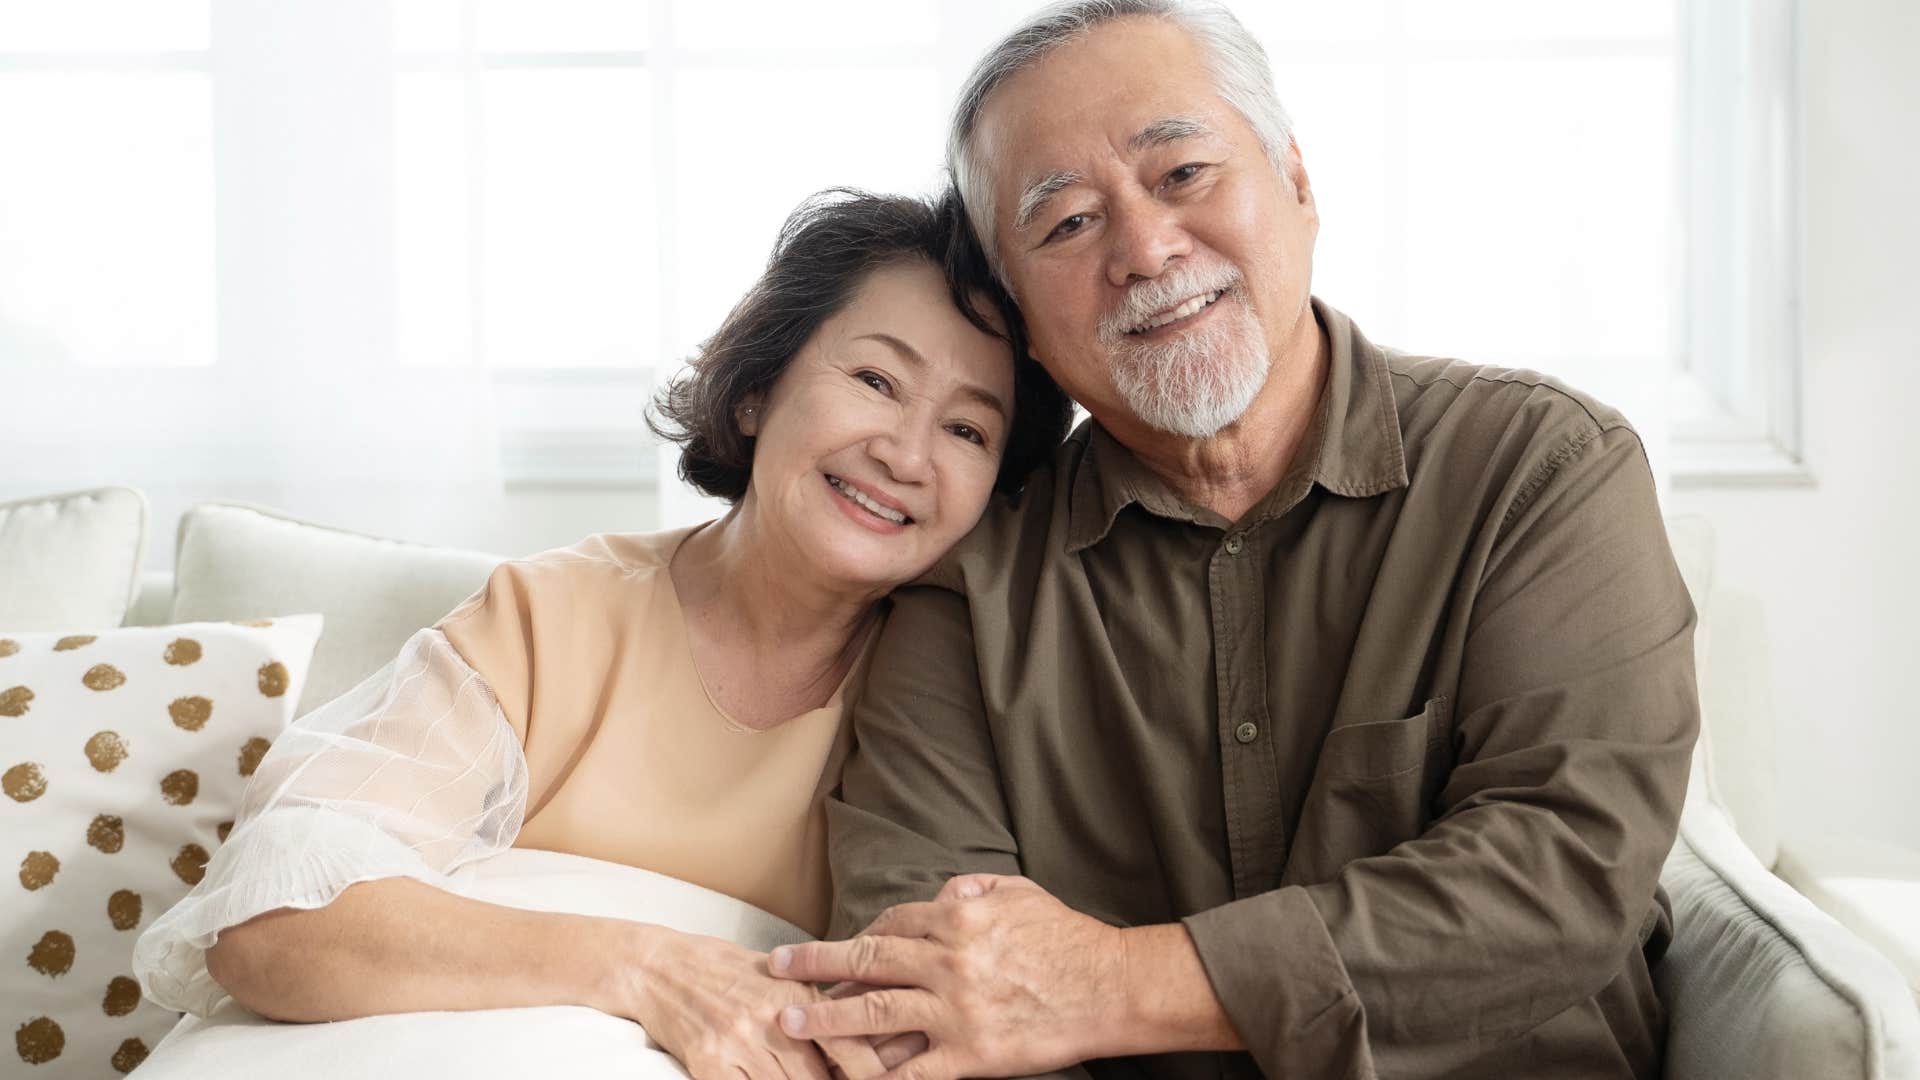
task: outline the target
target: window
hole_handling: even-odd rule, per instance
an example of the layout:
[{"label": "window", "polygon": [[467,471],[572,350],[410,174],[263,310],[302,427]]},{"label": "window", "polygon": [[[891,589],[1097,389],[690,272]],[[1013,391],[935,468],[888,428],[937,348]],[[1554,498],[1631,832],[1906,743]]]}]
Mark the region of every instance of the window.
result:
[{"label": "window", "polygon": [[212,124],[206,0],[75,0],[52,5],[0,1],[0,277],[0,369],[126,363],[171,367],[210,365],[215,324]]},{"label": "window", "polygon": [[[853,0],[828,6],[759,0],[382,0],[344,5],[312,0],[0,0],[0,373],[17,418],[9,436],[73,464],[75,483],[113,478],[210,497],[255,497],[323,515],[306,490],[358,501],[368,484],[433,484],[434,499],[393,497],[426,519],[453,512],[445,492],[583,485],[656,489],[663,523],[697,514],[640,420],[651,390],[692,352],[758,272],[780,221],[804,195],[834,184],[923,192],[937,182],[949,103],[975,57],[1031,6],[1025,1]],[[1552,372],[1625,409],[1674,483],[1805,478],[1798,461],[1798,120],[1792,0],[1633,0],[1577,5],[1504,0],[1292,0],[1232,5],[1268,48],[1323,211],[1315,287],[1382,343]]]},{"label": "window", "polygon": [[1804,481],[1798,444],[1798,242],[1796,31],[1789,0],[1732,3],[1643,0],[1605,4],[1540,4],[1514,0],[1371,0],[1361,3],[1241,5],[1240,18],[1265,41],[1323,210],[1315,290],[1349,312],[1379,342],[1555,374],[1623,409],[1647,438],[1657,469],[1674,483]]}]

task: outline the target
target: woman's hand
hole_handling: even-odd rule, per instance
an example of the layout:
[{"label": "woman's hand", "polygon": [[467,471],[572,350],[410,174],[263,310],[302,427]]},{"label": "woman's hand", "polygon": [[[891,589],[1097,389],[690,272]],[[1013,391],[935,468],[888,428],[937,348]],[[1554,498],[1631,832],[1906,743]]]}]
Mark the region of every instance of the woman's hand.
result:
[{"label": "woman's hand", "polygon": [[807,984],[770,977],[766,955],[717,938],[686,934],[654,926],[636,926],[638,949],[618,980],[619,1012],[639,1022],[660,1046],[679,1060],[695,1080],[740,1080],[736,1070],[750,1080],[829,1080],[829,1069],[836,1067],[851,1080],[866,1080],[886,1071],[866,1039],[795,1040],[782,1032],[777,1021],[783,1007],[822,1001],[824,996]]}]

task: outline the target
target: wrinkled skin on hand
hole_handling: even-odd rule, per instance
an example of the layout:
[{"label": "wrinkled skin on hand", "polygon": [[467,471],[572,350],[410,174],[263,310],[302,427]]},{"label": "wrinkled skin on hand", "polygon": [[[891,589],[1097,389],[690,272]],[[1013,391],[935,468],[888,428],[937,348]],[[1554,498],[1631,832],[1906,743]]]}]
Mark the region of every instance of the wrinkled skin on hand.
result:
[{"label": "wrinkled skin on hand", "polygon": [[925,1033],[927,1049],[887,1072],[888,1079],[935,1080],[961,1076],[1009,1076],[1051,1071],[1083,1060],[1116,1010],[1111,995],[1122,956],[1117,929],[1074,911],[1027,878],[972,874],[952,879],[933,902],[900,905],[882,914],[862,935],[847,941],[814,943],[775,950],[775,973],[802,981],[848,980],[879,989],[783,1011],[781,1022],[789,1036],[816,1038],[861,1036],[883,1041],[908,1033]]},{"label": "wrinkled skin on hand", "polygon": [[771,977],[765,955],[721,939],[669,932],[653,945],[633,979],[630,1014],[662,1048],[679,1060],[695,1080],[825,1080],[834,1068],[850,1080],[867,1080],[885,1071],[868,1040],[860,1038],[793,1039],[781,1030],[777,1020],[784,1008],[824,1001],[826,996],[807,984]]}]

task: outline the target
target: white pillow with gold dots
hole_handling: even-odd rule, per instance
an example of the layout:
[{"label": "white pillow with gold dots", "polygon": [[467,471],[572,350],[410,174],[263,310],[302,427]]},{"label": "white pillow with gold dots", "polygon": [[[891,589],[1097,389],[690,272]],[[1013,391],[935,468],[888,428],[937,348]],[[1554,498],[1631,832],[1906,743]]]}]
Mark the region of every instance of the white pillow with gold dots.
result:
[{"label": "white pillow with gold dots", "polygon": [[243,624],[197,623],[74,634],[0,632],[0,897],[0,1029],[12,1035],[13,1047],[0,1046],[0,1075],[96,1077],[133,1070],[176,1021],[176,1014],[144,1001],[129,967],[139,931],[188,892],[231,825],[248,776],[293,715],[323,623],[320,615],[299,615]]}]

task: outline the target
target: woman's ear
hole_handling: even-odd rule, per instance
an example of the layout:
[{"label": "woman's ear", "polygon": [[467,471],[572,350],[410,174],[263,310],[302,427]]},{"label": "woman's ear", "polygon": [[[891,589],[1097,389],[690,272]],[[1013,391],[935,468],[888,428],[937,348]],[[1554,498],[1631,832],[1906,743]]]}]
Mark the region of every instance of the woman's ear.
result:
[{"label": "woman's ear", "polygon": [[741,434],[750,438],[757,437],[763,417],[764,399],[762,395],[756,394],[748,396],[736,409],[735,421]]}]

